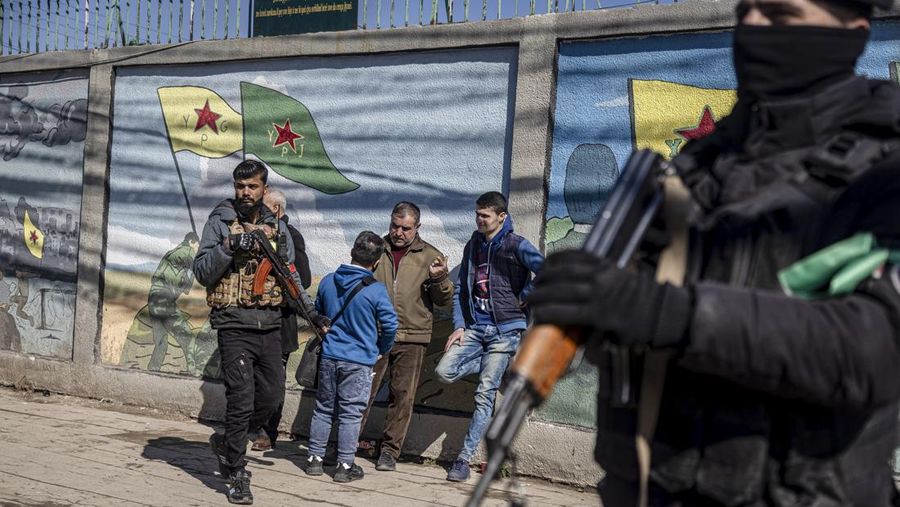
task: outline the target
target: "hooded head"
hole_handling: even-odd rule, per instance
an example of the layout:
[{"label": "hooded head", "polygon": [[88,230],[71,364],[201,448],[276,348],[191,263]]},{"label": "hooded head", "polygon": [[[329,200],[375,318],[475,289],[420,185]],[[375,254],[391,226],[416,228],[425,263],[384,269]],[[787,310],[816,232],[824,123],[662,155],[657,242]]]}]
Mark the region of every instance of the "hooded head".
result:
[{"label": "hooded head", "polygon": [[767,100],[815,93],[833,84],[853,76],[856,62],[863,51],[869,36],[870,20],[874,7],[889,8],[893,0],[740,0],[736,11],[738,23],[734,35],[734,61],[738,84],[738,95],[745,100]]}]

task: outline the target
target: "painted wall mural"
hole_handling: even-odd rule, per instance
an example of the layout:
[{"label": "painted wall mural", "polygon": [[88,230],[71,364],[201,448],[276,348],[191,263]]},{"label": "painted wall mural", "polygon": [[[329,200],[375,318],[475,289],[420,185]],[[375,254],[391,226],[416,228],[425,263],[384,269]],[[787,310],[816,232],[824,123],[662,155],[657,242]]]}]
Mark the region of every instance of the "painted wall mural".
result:
[{"label": "painted wall mural", "polygon": [[[676,156],[687,142],[707,135],[714,130],[716,121],[729,113],[736,99],[730,33],[708,33],[561,44],[558,62],[557,100],[554,128],[545,243],[548,252],[580,246],[596,214],[603,205],[630,153],[637,148],[650,148],[669,158]],[[597,369],[585,363],[559,383],[553,396],[534,415],[538,419],[593,428],[596,415]],[[898,80],[900,24],[876,23],[870,45],[858,64],[858,71],[873,78]]]},{"label": "painted wall mural", "polygon": [[0,76],[0,350],[67,359],[72,357],[76,281],[88,84],[87,73],[57,72]]},{"label": "painted wall mural", "polygon": [[[364,228],[385,234],[392,205],[401,199],[416,202],[422,209],[421,235],[459,263],[463,246],[474,228],[474,200],[481,192],[508,187],[516,57],[514,48],[485,49],[375,56],[289,59],[229,64],[155,67],[119,69],[116,79],[110,169],[110,194],[101,352],[104,363],[123,367],[214,378],[219,375],[215,332],[208,326],[204,292],[190,270],[198,235],[211,209],[224,198],[233,196],[231,171],[245,157],[260,160],[270,168],[269,184],[287,194],[289,220],[305,237],[315,285],[320,278],[348,259],[353,240]],[[430,373],[450,332],[449,309],[437,309],[439,320],[419,394],[421,404],[459,410],[472,409],[472,384],[447,387],[434,382]]]}]

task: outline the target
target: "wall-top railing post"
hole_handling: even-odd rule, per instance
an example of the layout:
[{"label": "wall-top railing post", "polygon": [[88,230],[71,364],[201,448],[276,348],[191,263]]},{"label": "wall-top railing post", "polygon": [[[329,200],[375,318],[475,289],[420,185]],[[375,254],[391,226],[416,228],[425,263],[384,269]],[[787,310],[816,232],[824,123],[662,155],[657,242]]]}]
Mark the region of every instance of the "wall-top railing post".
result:
[{"label": "wall-top railing post", "polygon": [[84,10],[85,14],[84,19],[84,49],[88,49],[89,32],[90,14],[90,0],[84,0]]}]

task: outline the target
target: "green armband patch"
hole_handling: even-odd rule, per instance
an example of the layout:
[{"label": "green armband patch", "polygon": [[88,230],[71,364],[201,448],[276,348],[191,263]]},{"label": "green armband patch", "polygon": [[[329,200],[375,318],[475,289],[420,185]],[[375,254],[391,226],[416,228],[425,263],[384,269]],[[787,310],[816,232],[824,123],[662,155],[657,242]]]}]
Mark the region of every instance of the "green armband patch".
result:
[{"label": "green armband patch", "polygon": [[789,295],[810,299],[840,296],[853,292],[860,283],[871,276],[876,270],[889,260],[893,261],[900,260],[900,252],[877,248],[874,236],[870,233],[860,233],[822,249],[800,260],[778,273],[778,279],[784,291]]}]

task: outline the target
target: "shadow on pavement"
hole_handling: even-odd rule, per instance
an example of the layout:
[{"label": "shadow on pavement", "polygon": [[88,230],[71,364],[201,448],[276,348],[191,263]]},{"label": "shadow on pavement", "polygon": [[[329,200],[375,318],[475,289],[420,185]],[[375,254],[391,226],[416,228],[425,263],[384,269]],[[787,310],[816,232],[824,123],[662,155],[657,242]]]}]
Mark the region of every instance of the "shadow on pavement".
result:
[{"label": "shadow on pavement", "polygon": [[195,441],[176,436],[164,436],[148,439],[141,456],[153,460],[165,462],[172,466],[180,469],[198,480],[211,489],[224,494],[227,490],[223,479],[218,474],[218,463],[211,451],[207,441]]}]

